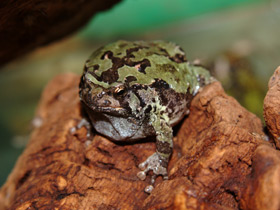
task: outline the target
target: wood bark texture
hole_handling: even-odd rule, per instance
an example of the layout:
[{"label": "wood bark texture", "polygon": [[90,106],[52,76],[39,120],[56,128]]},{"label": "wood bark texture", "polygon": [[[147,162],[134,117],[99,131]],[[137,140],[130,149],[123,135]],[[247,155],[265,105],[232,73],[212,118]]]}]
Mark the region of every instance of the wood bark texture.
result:
[{"label": "wood bark texture", "polygon": [[[42,124],[33,131],[30,141],[25,150],[18,160],[12,172],[0,192],[0,209],[80,209],[84,210],[97,209],[201,209],[213,210],[238,209],[280,209],[280,155],[263,131],[261,120],[241,106],[234,98],[226,95],[219,82],[215,82],[205,87],[192,101],[189,116],[185,118],[183,122],[175,127],[174,150],[168,169],[169,173],[169,180],[156,179],[155,190],[148,196],[143,190],[150,180],[140,181],[136,175],[139,170],[137,166],[155,151],[155,144],[152,138],[132,144],[117,144],[97,134],[88,140],[85,128],[81,128],[74,133],[69,132],[81,120],[82,114],[78,94],[79,76],[71,74],[62,74],[53,79],[44,90],[37,112],[37,118],[42,120]],[[280,88],[275,88],[280,81],[278,68],[270,82],[270,86],[265,102],[265,115],[268,126],[272,134],[277,133],[276,124],[279,118],[271,112],[280,112],[279,108]]]},{"label": "wood bark texture", "polygon": [[0,1],[0,61],[0,66],[11,60],[32,50],[37,47],[44,45],[68,35],[85,25],[92,16],[98,12],[109,8],[121,0],[108,0],[104,1],[100,0],[75,1],[67,0],[51,0],[47,1],[35,0],[19,0],[17,1],[5,0]]}]

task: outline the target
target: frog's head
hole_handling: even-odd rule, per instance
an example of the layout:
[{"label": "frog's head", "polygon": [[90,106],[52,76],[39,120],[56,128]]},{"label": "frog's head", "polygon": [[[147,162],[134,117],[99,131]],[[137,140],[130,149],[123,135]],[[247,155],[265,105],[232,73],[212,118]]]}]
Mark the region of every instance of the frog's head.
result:
[{"label": "frog's head", "polygon": [[83,103],[84,104],[92,124],[97,131],[102,134],[114,140],[120,141],[130,139],[128,140],[132,140],[142,138],[146,136],[142,124],[145,116],[138,114],[142,109],[140,101],[136,95],[135,96],[135,91],[142,86],[136,85],[130,86],[126,83],[119,83],[115,85],[106,87],[102,86],[99,82],[96,83],[94,79],[87,73],[82,76],[80,84],[80,98]]},{"label": "frog's head", "polygon": [[134,101],[134,106],[135,110],[141,103],[136,103],[133,99],[135,96],[134,89],[130,87],[127,83],[122,83],[118,82],[118,84],[102,86],[99,81],[98,81],[89,73],[87,73],[82,76],[80,84],[80,98],[83,103],[94,112],[110,114],[111,115],[123,117],[132,116],[132,110],[130,106]]}]

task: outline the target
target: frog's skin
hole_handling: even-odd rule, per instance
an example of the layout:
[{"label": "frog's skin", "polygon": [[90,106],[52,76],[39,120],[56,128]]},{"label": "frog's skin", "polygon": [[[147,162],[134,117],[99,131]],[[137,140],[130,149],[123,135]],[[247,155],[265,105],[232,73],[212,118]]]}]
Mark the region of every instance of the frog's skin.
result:
[{"label": "frog's skin", "polygon": [[[185,54],[181,48],[173,43],[164,41],[154,41],[150,42],[140,41],[131,42],[127,41],[117,41],[117,42],[107,45],[95,51],[85,63],[84,71],[81,79],[79,92],[80,98],[86,109],[92,124],[96,131],[115,141],[130,141],[144,138],[150,136],[156,136],[156,152],[145,161],[138,166],[142,171],[137,174],[140,179],[144,180],[148,171],[152,170],[154,174],[151,182],[154,183],[155,177],[161,175],[167,179],[167,167],[169,159],[172,153],[173,143],[172,139],[173,135],[172,131],[172,127],[182,119],[189,111],[190,102],[199,89],[212,81],[212,78],[207,70],[198,66],[192,65],[186,61]],[[151,185],[146,188],[146,192],[153,190]]]}]

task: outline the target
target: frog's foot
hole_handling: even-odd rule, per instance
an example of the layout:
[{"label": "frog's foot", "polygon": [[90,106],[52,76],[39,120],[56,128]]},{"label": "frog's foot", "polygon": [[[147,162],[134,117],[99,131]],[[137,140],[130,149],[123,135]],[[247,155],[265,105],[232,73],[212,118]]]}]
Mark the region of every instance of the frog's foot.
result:
[{"label": "frog's foot", "polygon": [[163,176],[164,179],[168,179],[167,168],[168,161],[161,158],[159,154],[157,153],[155,153],[149,157],[137,167],[141,168],[139,169],[141,170],[137,175],[140,180],[145,180],[147,172],[151,170],[153,171],[153,174],[151,178],[151,185],[149,185],[145,188],[145,192],[150,194],[153,189],[153,185],[157,176]]},{"label": "frog's foot", "polygon": [[91,134],[92,136],[91,131],[91,124],[84,118],[83,117],[77,125],[70,128],[70,131],[72,134],[75,133],[75,132],[83,127],[85,127],[87,130],[87,138],[90,138]]}]

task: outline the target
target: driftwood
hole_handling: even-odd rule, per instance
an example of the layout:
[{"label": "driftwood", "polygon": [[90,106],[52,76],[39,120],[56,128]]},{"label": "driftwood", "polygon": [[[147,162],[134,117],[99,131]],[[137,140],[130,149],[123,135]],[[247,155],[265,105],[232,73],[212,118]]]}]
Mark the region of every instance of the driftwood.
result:
[{"label": "driftwood", "polygon": [[[174,151],[169,166],[169,180],[157,179],[155,188],[151,195],[145,194],[143,190],[150,180],[139,181],[136,175],[139,170],[137,166],[156,150],[153,138],[133,144],[116,144],[97,134],[92,140],[87,140],[85,127],[73,134],[69,130],[78,123],[82,116],[78,95],[78,88],[79,76],[71,74],[66,74],[55,77],[44,90],[36,115],[42,120],[42,125],[34,130],[29,143],[0,192],[0,209],[130,209],[266,209],[280,209],[280,155],[263,131],[263,125],[257,117],[239,105],[235,99],[226,95],[219,82],[213,83],[202,90],[192,101],[190,114],[181,125],[177,126],[174,141]],[[270,82],[270,87],[265,102],[265,116],[269,130],[274,138],[278,138],[279,106],[280,88],[276,88],[280,81],[278,68]]]},{"label": "driftwood", "polygon": [[1,0],[0,5],[0,66],[11,60],[32,50],[37,47],[44,45],[68,35],[85,25],[90,18],[99,11],[107,9],[121,0],[105,0],[107,1],[95,0],[80,1],[54,0],[50,1],[32,0],[17,1],[5,0]]}]

